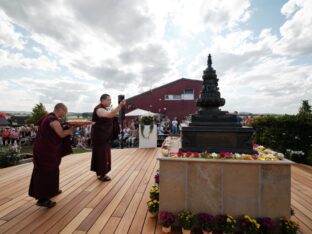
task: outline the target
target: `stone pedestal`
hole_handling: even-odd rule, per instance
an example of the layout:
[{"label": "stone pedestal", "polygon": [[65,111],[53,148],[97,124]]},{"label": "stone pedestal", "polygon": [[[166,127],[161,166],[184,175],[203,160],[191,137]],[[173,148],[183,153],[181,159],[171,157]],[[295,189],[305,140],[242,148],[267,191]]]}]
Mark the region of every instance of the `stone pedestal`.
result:
[{"label": "stone pedestal", "polygon": [[272,161],[227,160],[201,159],[171,158],[160,156],[158,159],[160,163],[160,211],[170,211],[176,213],[184,209],[190,210],[194,213],[205,212],[209,213],[213,215],[226,214],[237,216],[245,214],[255,217],[264,217],[279,218],[283,216],[290,217],[291,173],[291,166],[292,162],[288,160]]},{"label": "stone pedestal", "polygon": [[189,126],[182,128],[182,151],[203,152],[203,151],[214,152],[230,152],[251,154],[255,152],[253,152],[252,143],[251,138],[252,140],[253,129],[248,127],[240,127],[206,126]]}]

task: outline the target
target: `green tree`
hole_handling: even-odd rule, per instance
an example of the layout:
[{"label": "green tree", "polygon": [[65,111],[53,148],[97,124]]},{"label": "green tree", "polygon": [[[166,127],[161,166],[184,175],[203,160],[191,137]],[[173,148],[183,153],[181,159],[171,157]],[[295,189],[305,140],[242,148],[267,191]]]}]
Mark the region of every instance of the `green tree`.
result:
[{"label": "green tree", "polygon": [[310,115],[312,114],[311,110],[311,106],[309,105],[308,100],[304,100],[302,101],[302,105],[299,109],[299,111],[298,115],[301,116],[306,115]]},{"label": "green tree", "polygon": [[83,114],[82,112],[82,117],[86,119],[89,118],[93,117],[92,116],[92,113],[88,112],[84,112]]},{"label": "green tree", "polygon": [[37,124],[40,118],[49,113],[46,110],[45,106],[41,103],[38,104],[37,103],[33,109],[32,108],[32,113],[30,117],[28,118],[27,122],[30,124]]}]

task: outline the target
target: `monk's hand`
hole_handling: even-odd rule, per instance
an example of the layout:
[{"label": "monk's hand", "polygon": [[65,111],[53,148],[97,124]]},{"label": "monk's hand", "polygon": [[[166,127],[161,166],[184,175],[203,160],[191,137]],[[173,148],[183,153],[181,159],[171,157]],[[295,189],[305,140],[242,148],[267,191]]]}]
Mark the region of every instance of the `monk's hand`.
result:
[{"label": "monk's hand", "polygon": [[121,107],[125,106],[126,104],[126,100],[125,99],[121,101],[119,105]]},{"label": "monk's hand", "polygon": [[70,135],[74,133],[75,129],[75,127],[74,126],[70,126],[69,131]]}]

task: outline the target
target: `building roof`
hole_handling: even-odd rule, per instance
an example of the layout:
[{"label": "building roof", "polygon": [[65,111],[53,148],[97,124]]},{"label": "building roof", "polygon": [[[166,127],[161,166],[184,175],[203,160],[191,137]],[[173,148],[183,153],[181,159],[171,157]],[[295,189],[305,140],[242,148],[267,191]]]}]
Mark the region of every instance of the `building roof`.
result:
[{"label": "building roof", "polygon": [[12,124],[12,125],[17,126],[19,126],[27,124],[26,120],[30,117],[27,115],[20,115],[18,116],[12,116],[10,119],[10,120]]},{"label": "building roof", "polygon": [[156,90],[159,89],[160,89],[173,84],[184,80],[196,82],[202,83],[204,81],[200,80],[196,80],[187,78],[182,78],[171,82],[155,88],[145,92],[139,94],[131,97],[127,99],[127,100],[143,95]]},{"label": "building roof", "polygon": [[0,126],[5,126],[10,124],[7,119],[3,118],[0,118]]},{"label": "building roof", "polygon": [[125,116],[139,116],[146,115],[153,116],[158,114],[149,111],[138,108],[136,109],[131,111],[126,114]]}]

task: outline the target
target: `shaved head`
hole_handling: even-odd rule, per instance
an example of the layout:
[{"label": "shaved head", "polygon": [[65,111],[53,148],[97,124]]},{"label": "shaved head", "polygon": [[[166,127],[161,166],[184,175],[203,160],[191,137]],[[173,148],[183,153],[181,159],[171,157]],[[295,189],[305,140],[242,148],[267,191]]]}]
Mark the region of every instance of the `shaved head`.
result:
[{"label": "shaved head", "polygon": [[65,104],[61,103],[59,103],[55,105],[54,110],[55,111],[56,111],[61,109],[67,112],[67,108]]}]

